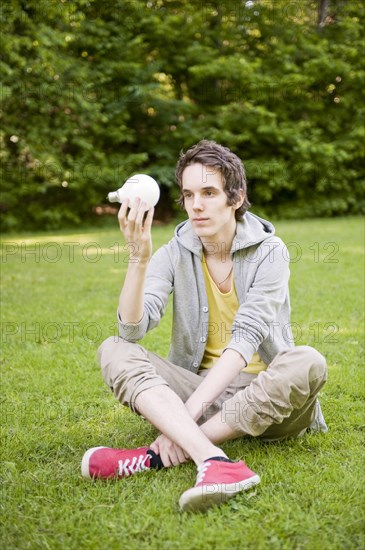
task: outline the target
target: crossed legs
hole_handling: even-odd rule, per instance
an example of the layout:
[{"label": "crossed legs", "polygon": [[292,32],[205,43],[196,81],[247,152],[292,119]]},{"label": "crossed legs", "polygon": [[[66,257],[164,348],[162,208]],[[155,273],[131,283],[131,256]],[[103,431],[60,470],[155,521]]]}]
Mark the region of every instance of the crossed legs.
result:
[{"label": "crossed legs", "polygon": [[220,504],[242,491],[246,491],[260,483],[260,477],[242,461],[234,462],[228,459],[218,444],[228,439],[249,435],[271,439],[280,439],[289,435],[297,435],[312,422],[316,406],[316,397],[326,378],[326,366],[324,358],[312,348],[304,346],[292,349],[277,355],[265,371],[256,376],[241,372],[231,384],[214,403],[202,403],[202,414],[198,424],[189,414],[185,403],[202,381],[202,377],[187,371],[147,351],[139,345],[111,337],[99,347],[100,361],[104,379],[119,401],[144,417],[162,433],[149,447],[133,449],[115,449],[107,447],[94,447],[85,452],[81,465],[82,475],[87,478],[127,477],[143,470],[181,463],[189,457],[197,464],[197,477],[195,485],[183,493],[179,500],[181,510],[202,511],[213,505]]},{"label": "crossed legs", "polygon": [[231,385],[214,404],[205,404],[200,426],[189,415],[184,404],[202,380],[200,376],[185,370],[146,350],[142,346],[110,337],[99,347],[99,357],[104,379],[119,401],[142,415],[163,434],[179,446],[198,464],[213,456],[227,456],[217,445],[226,440],[249,435],[270,439],[277,439],[297,435],[313,421],[317,395],[326,380],[326,364],[324,358],[312,347],[300,346],[278,354],[267,370],[257,376],[241,373]]}]

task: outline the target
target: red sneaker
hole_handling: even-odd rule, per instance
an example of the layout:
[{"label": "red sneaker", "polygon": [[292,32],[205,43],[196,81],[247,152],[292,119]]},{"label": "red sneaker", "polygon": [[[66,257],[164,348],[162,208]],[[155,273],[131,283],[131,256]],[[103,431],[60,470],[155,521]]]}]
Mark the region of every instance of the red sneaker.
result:
[{"label": "red sneaker", "polygon": [[180,498],[179,502],[181,511],[203,511],[211,506],[221,504],[238,493],[247,490],[260,483],[260,477],[252,471],[241,461],[235,463],[213,460],[207,460],[198,466],[197,480],[194,487],[184,492]]},{"label": "red sneaker", "polygon": [[112,478],[114,477],[123,478],[150,468],[150,455],[146,453],[150,448],[144,447],[128,450],[108,448],[109,447],[95,447],[90,449],[84,454],[81,465],[81,471],[84,478]]}]

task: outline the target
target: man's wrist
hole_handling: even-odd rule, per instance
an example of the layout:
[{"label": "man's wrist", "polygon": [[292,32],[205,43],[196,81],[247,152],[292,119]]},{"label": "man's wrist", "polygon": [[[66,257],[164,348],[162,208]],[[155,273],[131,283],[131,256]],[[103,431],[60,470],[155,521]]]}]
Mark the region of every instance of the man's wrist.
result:
[{"label": "man's wrist", "polygon": [[194,403],[189,399],[185,404],[185,406],[189,414],[193,419],[196,423],[202,415],[203,413],[203,404],[194,407]]},{"label": "man's wrist", "polygon": [[135,256],[130,256],[128,260],[128,269],[133,270],[139,271],[140,270],[144,270],[147,268],[150,259],[142,259]]}]

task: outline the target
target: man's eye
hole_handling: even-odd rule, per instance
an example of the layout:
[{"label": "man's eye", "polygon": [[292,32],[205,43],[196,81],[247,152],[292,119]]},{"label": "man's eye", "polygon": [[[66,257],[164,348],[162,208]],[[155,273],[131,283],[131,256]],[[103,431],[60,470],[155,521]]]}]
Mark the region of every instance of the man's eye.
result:
[{"label": "man's eye", "polygon": [[184,196],[185,199],[187,199],[191,198],[191,194],[189,193],[185,193]]}]

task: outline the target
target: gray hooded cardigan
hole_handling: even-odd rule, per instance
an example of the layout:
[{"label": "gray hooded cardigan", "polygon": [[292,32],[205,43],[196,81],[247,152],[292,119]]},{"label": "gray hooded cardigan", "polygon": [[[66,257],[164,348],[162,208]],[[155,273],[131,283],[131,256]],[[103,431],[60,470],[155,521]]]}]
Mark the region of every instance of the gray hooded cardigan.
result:
[{"label": "gray hooded cardigan", "polygon": [[[256,350],[265,363],[269,364],[277,353],[294,346],[290,325],[289,278],[289,258],[288,251],[281,239],[275,236],[275,229],[271,223],[248,212],[237,223],[236,233],[231,248],[235,286],[240,305],[231,328],[230,341],[226,347],[238,351],[248,364]],[[204,353],[209,327],[209,310],[202,266],[202,243],[193,230],[189,220],[176,226],[174,238],[155,252],[150,261],[147,272],[144,295],[144,313],[139,323],[123,323],[118,315],[119,335],[128,341],[135,342],[143,338],[146,332],[156,327],[164,314],[170,293],[173,292],[173,318],[172,337],[169,354],[170,361],[193,372],[198,371]],[[212,242],[210,251],[218,252]]]}]

